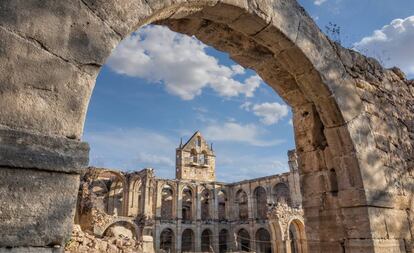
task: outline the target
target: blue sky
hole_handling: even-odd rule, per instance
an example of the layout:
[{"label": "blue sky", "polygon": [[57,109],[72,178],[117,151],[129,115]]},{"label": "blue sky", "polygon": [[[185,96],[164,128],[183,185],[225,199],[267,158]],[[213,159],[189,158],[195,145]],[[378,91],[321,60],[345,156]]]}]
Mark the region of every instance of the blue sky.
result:
[{"label": "blue sky", "polygon": [[[141,29],[122,42],[113,53],[99,74],[88,110],[83,139],[91,144],[91,165],[126,170],[139,170],[146,167],[155,168],[157,177],[174,178],[175,149],[181,137],[186,140],[198,129],[204,134],[208,142],[213,143],[217,158],[217,180],[229,182],[288,171],[286,151],[294,147],[294,141],[290,109],[253,71],[244,69],[228,58],[226,54],[215,50],[190,37],[174,33],[163,27],[150,26]],[[406,71],[411,78],[414,73],[414,42],[414,1],[386,1],[322,0],[308,1],[299,1],[323,30],[331,22],[341,27],[340,35],[342,44],[347,47],[355,47],[364,52],[377,57],[387,65],[397,65]]]}]

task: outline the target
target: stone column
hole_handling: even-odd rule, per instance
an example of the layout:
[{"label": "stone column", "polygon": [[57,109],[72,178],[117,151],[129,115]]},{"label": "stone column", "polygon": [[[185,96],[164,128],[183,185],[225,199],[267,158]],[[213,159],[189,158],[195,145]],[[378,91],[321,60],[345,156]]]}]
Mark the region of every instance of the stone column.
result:
[{"label": "stone column", "polygon": [[195,236],[194,240],[195,246],[195,250],[196,252],[200,252],[201,250],[201,225],[200,221],[197,221],[197,225],[195,231]]},{"label": "stone column", "polygon": [[176,252],[179,253],[181,252],[182,244],[182,227],[180,223],[178,223],[175,230],[176,230],[176,237],[175,235],[176,241]]},{"label": "stone column", "polygon": [[176,206],[176,216],[180,221],[182,218],[182,188],[181,188],[179,183],[177,183],[177,192],[176,201],[177,205]]},{"label": "stone column", "polygon": [[[85,143],[65,138],[55,137],[8,129],[0,129],[0,197],[1,201],[0,226],[0,251],[3,252],[1,247],[11,246],[20,248],[22,252],[36,246],[36,252],[52,252],[61,247],[70,239],[76,207],[76,203],[81,170],[88,165],[89,145]],[[18,252],[19,248],[13,251]]]}]

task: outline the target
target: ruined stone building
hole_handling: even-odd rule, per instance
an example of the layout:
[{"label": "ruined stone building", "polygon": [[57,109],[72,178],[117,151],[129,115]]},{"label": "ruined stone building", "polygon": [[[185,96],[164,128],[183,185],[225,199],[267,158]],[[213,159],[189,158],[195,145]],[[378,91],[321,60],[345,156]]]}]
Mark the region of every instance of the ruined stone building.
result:
[{"label": "ruined stone building", "polygon": [[[399,68],[384,68],[379,62],[331,41],[319,28],[297,0],[122,0],[81,0],[67,1],[45,0],[1,0],[0,5],[0,150],[0,252],[55,252],[56,247],[63,247],[72,230],[80,180],[89,162],[89,145],[82,141],[85,118],[97,76],[114,48],[131,33],[148,24],[164,25],[174,31],[195,37],[204,43],[228,54],[237,64],[253,70],[291,107],[298,162],[308,250],[313,253],[339,252],[354,253],[412,253],[414,248],[414,80],[409,80]],[[160,226],[168,223],[174,235],[174,247],[180,247],[182,235],[175,230],[183,228],[179,184],[169,180],[173,221],[165,222],[158,216],[161,212],[156,179],[147,171],[127,174],[102,170],[90,170],[88,181],[97,183],[88,197],[101,202],[103,216],[91,224],[82,224],[97,232],[106,230],[99,224],[109,224],[109,219],[137,220],[132,229],[142,230],[145,240],[152,234],[157,243]],[[232,218],[243,201],[235,203],[233,194],[237,185],[223,185],[228,202],[225,226],[231,231],[237,224]],[[245,187],[249,226],[255,222],[251,188]],[[286,207],[274,207],[269,224],[288,224],[281,214]],[[206,181],[205,185],[209,191],[209,206],[217,200],[217,192],[211,191],[221,184]],[[201,215],[194,206],[193,223],[202,223]],[[189,185],[195,203],[200,203],[201,195]],[[82,211],[76,219],[86,221],[82,217],[90,207],[82,201]],[[199,247],[200,233],[194,228],[194,247]],[[280,238],[289,238],[286,230],[273,229]],[[129,201],[132,192],[141,196],[141,201]],[[211,229],[212,238],[216,238],[217,230]],[[247,229],[251,240],[255,235]],[[213,218],[212,224],[222,224]],[[283,175],[272,180],[282,180]]]},{"label": "ruined stone building", "polygon": [[145,169],[138,172],[124,173],[106,169],[90,168],[84,177],[81,187],[76,220],[84,230],[97,236],[116,235],[120,234],[143,242],[143,246],[148,252],[154,248],[156,252],[235,252],[242,251],[263,253],[280,252],[302,253],[306,252],[303,215],[296,154],[293,150],[289,152],[290,172],[234,183],[224,183],[215,181],[215,153],[202,136],[200,132],[196,132],[185,144],[181,143],[176,150],[176,179],[157,179],[153,169]]}]

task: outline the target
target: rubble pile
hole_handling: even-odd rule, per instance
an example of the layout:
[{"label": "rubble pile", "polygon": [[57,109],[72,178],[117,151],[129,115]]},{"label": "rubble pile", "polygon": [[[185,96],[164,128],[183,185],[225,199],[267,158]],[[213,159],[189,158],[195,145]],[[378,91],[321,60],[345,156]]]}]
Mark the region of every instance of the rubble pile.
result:
[{"label": "rubble pile", "polygon": [[120,235],[116,237],[110,237],[98,238],[94,236],[82,231],[79,225],[75,225],[72,232],[72,236],[70,240],[65,247],[65,253],[142,253],[142,243],[133,239]]}]

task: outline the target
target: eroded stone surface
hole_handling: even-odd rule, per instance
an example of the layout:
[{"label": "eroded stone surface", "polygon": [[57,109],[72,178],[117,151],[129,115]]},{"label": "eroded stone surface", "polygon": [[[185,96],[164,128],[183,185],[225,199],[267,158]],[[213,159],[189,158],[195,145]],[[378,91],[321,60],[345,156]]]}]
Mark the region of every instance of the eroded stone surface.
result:
[{"label": "eroded stone surface", "polygon": [[[108,0],[42,1],[38,0],[20,1],[5,0],[0,3],[0,125],[5,128],[28,131],[48,135],[80,140],[89,99],[98,70],[119,40],[144,24],[155,22],[189,35],[194,35],[205,43],[227,52],[241,65],[251,67],[292,106],[297,149],[299,157],[307,233],[311,252],[339,252],[343,249],[350,252],[409,252],[411,248],[413,211],[413,162],[414,124],[413,81],[406,80],[404,74],[396,68],[387,70],[374,60],[330,42],[295,0],[256,1],[234,0],[196,0],[188,1],[174,0],[122,1]],[[355,215],[363,216],[359,220],[370,228],[359,228]],[[22,194],[30,194],[26,191],[16,191],[17,195]],[[392,229],[384,231],[393,222]],[[9,240],[11,246],[17,243]]]}]

